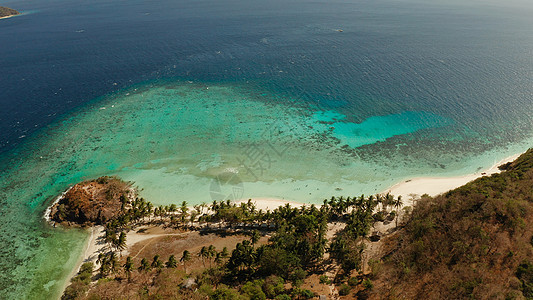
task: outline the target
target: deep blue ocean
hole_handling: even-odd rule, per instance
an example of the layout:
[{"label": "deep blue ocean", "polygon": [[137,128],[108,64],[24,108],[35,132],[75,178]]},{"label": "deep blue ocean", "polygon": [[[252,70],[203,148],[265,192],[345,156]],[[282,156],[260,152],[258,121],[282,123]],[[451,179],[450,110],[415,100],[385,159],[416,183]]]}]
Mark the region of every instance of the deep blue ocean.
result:
[{"label": "deep blue ocean", "polygon": [[[279,143],[310,149],[326,148],[320,141],[331,143],[340,169],[353,163],[373,171],[391,168],[383,177],[346,177],[346,181],[358,181],[363,192],[372,192],[403,178],[439,173],[444,175],[476,170],[509,153],[526,150],[533,135],[533,4],[529,1],[468,1],[360,0],[344,1],[276,0],[112,1],[20,0],[0,3],[23,12],[21,16],[0,20],[0,212],[0,299],[56,297],[82,248],[86,233],[48,228],[41,214],[54,197],[75,181],[109,173],[148,184],[156,169],[172,170],[187,178],[211,178],[210,168],[228,168],[235,145],[250,143],[249,136],[235,133],[238,125],[256,118],[265,123],[249,125],[257,129],[275,119],[291,120],[291,108],[296,110],[304,128]],[[227,120],[212,124],[207,133],[223,127],[221,142],[209,136],[211,152],[201,152],[213,159],[195,171],[184,171],[178,168],[191,163],[182,158],[195,152],[184,149],[181,159],[171,158],[169,144],[180,142],[185,131],[189,140],[202,140],[197,149],[204,149],[206,135],[194,136],[198,119],[186,115],[175,115],[182,127],[167,127],[153,131],[127,124],[166,122],[168,98],[196,113],[224,104]],[[150,140],[156,150],[129,150],[142,153],[150,165],[136,166],[134,154],[129,162],[117,158],[121,153],[101,150],[110,145],[147,144],[143,136],[163,132],[170,138],[167,145]],[[289,177],[302,181],[315,180],[332,185],[334,173],[317,180],[311,170],[294,175],[287,170],[263,175],[268,186]],[[96,112],[115,104],[122,111],[104,116]],[[332,155],[306,156],[306,165],[321,164],[320,158]],[[266,190],[266,186],[249,179],[255,192]],[[99,134],[114,121],[117,131]],[[66,142],[60,135],[81,137]],[[74,147],[97,136],[90,145]],[[331,169],[334,162],[322,162]],[[381,164],[376,170],[367,166]],[[146,112],[143,118],[134,112]],[[105,140],[116,134],[117,140]],[[381,183],[372,187],[371,180]]]},{"label": "deep blue ocean", "polygon": [[[94,98],[144,81],[173,77],[204,81],[236,81],[259,80],[271,89],[330,107],[355,108],[361,112],[353,118],[359,121],[369,114],[384,114],[399,110],[423,108],[456,115],[472,128],[476,123],[506,120],[510,126],[521,126],[522,117],[530,117],[531,110],[519,109],[532,103],[532,6],[529,2],[463,1],[271,1],[4,1],[3,5],[14,6],[28,15],[4,20],[0,25],[0,58],[2,74],[0,78],[0,150],[4,152],[23,141],[22,136],[27,136]],[[524,133],[514,130],[509,139]]]}]

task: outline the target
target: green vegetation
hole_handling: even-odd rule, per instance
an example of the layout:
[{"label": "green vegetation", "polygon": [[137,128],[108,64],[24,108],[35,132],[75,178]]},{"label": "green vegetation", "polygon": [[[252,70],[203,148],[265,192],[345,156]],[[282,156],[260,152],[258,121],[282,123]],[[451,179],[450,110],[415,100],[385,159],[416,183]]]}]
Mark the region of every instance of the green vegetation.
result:
[{"label": "green vegetation", "polygon": [[342,284],[339,290],[339,295],[343,296],[347,296],[351,292],[351,288],[350,286],[346,284]]},{"label": "green vegetation", "polygon": [[322,284],[327,284],[327,285],[331,284],[331,280],[329,279],[327,275],[321,275],[319,278],[319,282]]}]

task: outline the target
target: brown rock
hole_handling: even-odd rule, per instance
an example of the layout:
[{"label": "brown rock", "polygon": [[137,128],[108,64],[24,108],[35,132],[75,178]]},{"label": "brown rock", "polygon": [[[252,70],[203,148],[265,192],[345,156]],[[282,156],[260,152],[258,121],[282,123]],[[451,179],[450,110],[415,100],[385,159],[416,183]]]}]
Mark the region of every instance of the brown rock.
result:
[{"label": "brown rock", "polygon": [[88,226],[105,224],[109,220],[115,217],[120,213],[122,204],[121,199],[123,197],[129,198],[133,194],[129,183],[124,182],[117,178],[107,177],[102,177],[95,180],[85,181],[77,184],[67,191],[60,201],[52,206],[50,216],[52,221],[71,226]]}]

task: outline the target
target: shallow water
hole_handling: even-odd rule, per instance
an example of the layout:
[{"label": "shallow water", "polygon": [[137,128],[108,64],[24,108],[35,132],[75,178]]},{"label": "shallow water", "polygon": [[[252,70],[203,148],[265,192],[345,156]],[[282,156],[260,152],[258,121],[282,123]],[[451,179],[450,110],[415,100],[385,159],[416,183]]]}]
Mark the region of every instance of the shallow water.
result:
[{"label": "shallow water", "polygon": [[59,0],[47,2],[29,1],[19,4],[33,13],[0,22],[0,39],[13,41],[0,47],[0,65],[5,75],[0,77],[0,169],[0,298],[54,298],[77,260],[87,237],[83,231],[52,229],[41,220],[44,211],[57,195],[78,181],[105,175],[116,175],[135,182],[142,196],[159,205],[186,201],[191,204],[227,199],[276,198],[317,204],[334,195],[356,195],[380,192],[398,181],[419,176],[448,176],[482,171],[503,158],[527,149],[532,143],[533,47],[530,4],[514,0],[505,4],[481,0],[467,3],[402,1],[264,2],[239,1],[182,3],[177,1],[110,3],[106,1],[76,2]]}]

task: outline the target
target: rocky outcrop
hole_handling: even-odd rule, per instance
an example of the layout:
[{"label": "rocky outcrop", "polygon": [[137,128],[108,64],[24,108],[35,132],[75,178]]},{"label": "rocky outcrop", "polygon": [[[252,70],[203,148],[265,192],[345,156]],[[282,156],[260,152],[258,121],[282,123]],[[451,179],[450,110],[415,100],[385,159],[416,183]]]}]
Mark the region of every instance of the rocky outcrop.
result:
[{"label": "rocky outcrop", "polygon": [[0,18],[7,17],[11,16],[18,15],[21,13],[13,9],[5,7],[0,6]]},{"label": "rocky outcrop", "polygon": [[84,227],[96,225],[103,225],[109,220],[115,217],[121,212],[121,208],[128,198],[135,196],[130,184],[113,177],[100,177],[100,178],[79,183],[70,188],[50,210],[50,220],[66,226],[80,226]]}]

